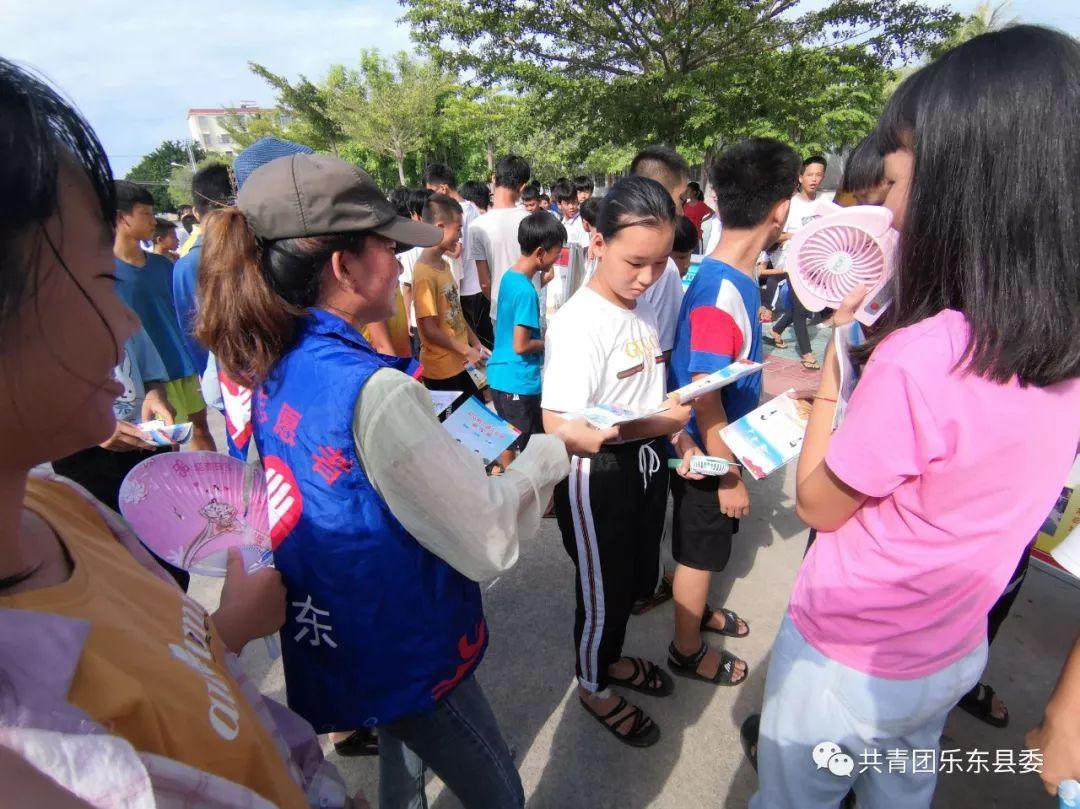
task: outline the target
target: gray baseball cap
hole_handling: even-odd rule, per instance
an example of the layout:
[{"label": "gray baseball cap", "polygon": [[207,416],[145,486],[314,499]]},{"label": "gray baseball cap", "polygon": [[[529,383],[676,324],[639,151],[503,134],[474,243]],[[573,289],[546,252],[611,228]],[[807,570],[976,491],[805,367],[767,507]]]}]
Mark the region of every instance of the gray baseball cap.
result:
[{"label": "gray baseball cap", "polygon": [[427,247],[437,244],[442,239],[442,230],[434,226],[400,217],[373,180],[365,171],[338,158],[319,154],[294,154],[275,159],[257,169],[248,176],[238,195],[237,204],[258,237],[268,240],[325,235],[370,230],[404,245]]}]

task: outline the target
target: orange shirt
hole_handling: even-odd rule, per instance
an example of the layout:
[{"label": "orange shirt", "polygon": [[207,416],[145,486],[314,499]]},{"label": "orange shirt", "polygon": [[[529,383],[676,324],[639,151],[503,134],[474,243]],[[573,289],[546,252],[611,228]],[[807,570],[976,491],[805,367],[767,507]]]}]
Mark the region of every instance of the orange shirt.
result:
[{"label": "orange shirt", "polygon": [[274,740],[225,668],[225,650],[205,610],[185,594],[148,573],[119,542],[90,504],[62,483],[30,479],[24,504],[48,523],[63,542],[74,564],[72,576],[61,585],[0,597],[0,607],[33,610],[86,620],[91,627],[68,694],[69,701],[139,750],[161,755],[248,787],[281,808],[308,806]]}]

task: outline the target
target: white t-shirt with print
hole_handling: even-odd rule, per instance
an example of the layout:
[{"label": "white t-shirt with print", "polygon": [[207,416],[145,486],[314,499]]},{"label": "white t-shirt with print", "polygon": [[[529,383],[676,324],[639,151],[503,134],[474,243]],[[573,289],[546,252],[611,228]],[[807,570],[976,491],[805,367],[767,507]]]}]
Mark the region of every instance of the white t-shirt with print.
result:
[{"label": "white t-shirt with print", "polygon": [[663,274],[655,283],[648,288],[642,296],[655,312],[658,328],[661,350],[667,352],[673,350],[679,314],[684,292],[681,277],[673,260],[669,258]]},{"label": "white t-shirt with print", "polygon": [[[834,194],[827,192],[819,192],[813,200],[805,200],[800,191],[792,197],[788,215],[783,232],[790,234],[795,233],[808,223],[819,216],[816,209],[822,201],[830,201]],[[786,255],[790,241],[784,243],[772,253],[771,258],[775,268],[784,268],[786,264]]]},{"label": "white t-shirt with print", "polygon": [[647,302],[639,299],[634,309],[626,309],[609,301],[588,287],[583,287],[564,304],[550,321],[545,340],[545,360],[541,406],[545,409],[560,412],[574,411],[601,404],[616,404],[640,411],[653,410],[663,404],[666,384],[666,366],[662,358],[655,314]]},{"label": "white t-shirt with print", "polygon": [[[520,248],[518,240],[518,230],[520,222],[530,214],[522,208],[492,208],[472,221],[469,230],[468,258],[486,261],[491,275],[491,318],[495,321],[497,311],[498,289],[502,277],[520,256]],[[538,274],[534,278],[534,283],[539,290],[540,279]]]}]

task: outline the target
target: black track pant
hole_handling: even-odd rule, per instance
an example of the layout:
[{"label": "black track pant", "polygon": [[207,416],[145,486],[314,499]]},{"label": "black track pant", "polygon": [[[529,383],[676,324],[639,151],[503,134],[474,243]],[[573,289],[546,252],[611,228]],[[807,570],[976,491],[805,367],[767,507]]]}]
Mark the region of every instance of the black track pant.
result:
[{"label": "black track pant", "polygon": [[621,657],[627,622],[635,599],[651,596],[657,582],[660,543],[663,531],[668,487],[666,457],[661,441],[653,440],[608,446],[592,458],[572,457],[570,476],[555,488],[555,509],[564,545],[577,570],[574,638],[579,682],[590,691],[603,690],[608,684],[607,668]]}]

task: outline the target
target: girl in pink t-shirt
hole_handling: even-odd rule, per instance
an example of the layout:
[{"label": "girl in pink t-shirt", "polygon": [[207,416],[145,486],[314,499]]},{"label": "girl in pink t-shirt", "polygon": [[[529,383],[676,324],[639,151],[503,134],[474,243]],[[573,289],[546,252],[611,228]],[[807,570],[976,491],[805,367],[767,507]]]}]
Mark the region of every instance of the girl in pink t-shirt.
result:
[{"label": "girl in pink t-shirt", "polygon": [[[904,82],[891,99],[877,128],[889,187],[886,203],[901,234],[893,285],[894,301],[867,344],[868,360],[841,429],[831,434],[838,389],[836,357],[828,353],[797,470],[797,513],[820,534],[804,561],[770,661],[758,748],[760,789],[751,802],[753,809],[834,807],[853,786],[861,809],[929,807],[938,767],[926,765],[926,752],[935,753],[948,710],[977,682],[985,664],[987,615],[1057,496],[1080,441],[1080,280],[1069,247],[1080,241],[1080,193],[1072,180],[1080,171],[1080,142],[1059,135],[1080,113],[1080,43],[1049,29],[1023,26],[983,35],[951,51]],[[849,320],[860,296],[852,296],[837,314],[837,324]]]}]

